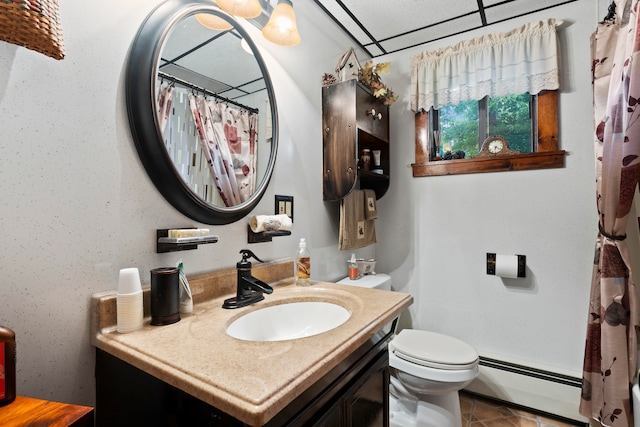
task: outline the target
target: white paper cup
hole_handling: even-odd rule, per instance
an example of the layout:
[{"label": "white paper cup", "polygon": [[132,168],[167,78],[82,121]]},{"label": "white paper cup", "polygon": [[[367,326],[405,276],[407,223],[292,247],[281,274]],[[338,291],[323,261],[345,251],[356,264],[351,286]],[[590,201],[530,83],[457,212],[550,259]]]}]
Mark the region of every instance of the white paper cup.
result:
[{"label": "white paper cup", "polygon": [[120,270],[119,275],[119,279],[117,293],[120,295],[133,294],[141,291],[141,282],[139,273],[138,268],[126,268]]},{"label": "white paper cup", "polygon": [[143,326],[143,294],[141,290],[137,292],[125,295],[117,294],[117,331],[120,333],[126,333],[135,331],[141,329]]}]

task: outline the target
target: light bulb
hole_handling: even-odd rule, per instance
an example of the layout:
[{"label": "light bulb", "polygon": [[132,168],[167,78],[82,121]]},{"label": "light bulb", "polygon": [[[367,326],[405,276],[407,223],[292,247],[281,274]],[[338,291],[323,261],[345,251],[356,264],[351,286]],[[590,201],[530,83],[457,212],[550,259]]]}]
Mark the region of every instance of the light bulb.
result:
[{"label": "light bulb", "polygon": [[301,39],[297,29],[296,19],[291,0],[279,0],[268,22],[263,29],[262,32],[266,39],[276,44],[284,46],[294,46],[299,43]]}]

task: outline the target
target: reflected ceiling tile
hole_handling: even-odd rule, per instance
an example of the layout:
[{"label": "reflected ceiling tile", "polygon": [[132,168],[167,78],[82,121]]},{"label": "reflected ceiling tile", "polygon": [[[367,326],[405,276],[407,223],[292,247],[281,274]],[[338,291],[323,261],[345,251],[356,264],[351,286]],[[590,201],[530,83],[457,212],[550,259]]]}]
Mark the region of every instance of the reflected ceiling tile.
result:
[{"label": "reflected ceiling tile", "polygon": [[517,0],[512,2],[486,8],[485,12],[488,24],[503,21],[514,17],[523,15],[555,6],[564,2],[565,1],[553,0],[538,0],[534,1],[526,0]]},{"label": "reflected ceiling tile", "polygon": [[472,30],[482,26],[481,18],[478,12],[474,14],[438,24],[428,28],[385,41],[382,44],[385,50],[390,52],[408,47],[426,43],[456,34]]},{"label": "reflected ceiling tile", "polygon": [[216,80],[211,79],[199,74],[195,74],[190,70],[173,65],[168,65],[161,69],[162,72],[182,80],[184,80],[200,88],[203,88],[211,92],[218,93],[228,90],[229,86]]},{"label": "reflected ceiling tile", "polygon": [[238,90],[233,89],[225,92],[217,92],[220,94],[229,99],[235,99],[240,98],[246,95],[248,93]]},{"label": "reflected ceiling tile", "polygon": [[265,90],[265,84],[264,80],[260,79],[262,80],[252,82],[241,86],[242,91],[249,93],[253,93],[257,92],[261,90]]}]

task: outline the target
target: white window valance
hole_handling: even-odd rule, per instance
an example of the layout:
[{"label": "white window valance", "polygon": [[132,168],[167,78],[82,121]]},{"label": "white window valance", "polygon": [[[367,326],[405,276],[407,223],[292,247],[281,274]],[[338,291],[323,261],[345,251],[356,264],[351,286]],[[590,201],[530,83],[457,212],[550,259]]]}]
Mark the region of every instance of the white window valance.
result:
[{"label": "white window valance", "polygon": [[428,111],[432,107],[437,109],[448,104],[457,104],[462,101],[479,100],[487,96],[495,97],[529,92],[532,96],[543,90],[554,90],[559,88],[558,53],[558,45],[556,27],[562,24],[561,20],[550,19],[530,23],[506,33],[490,34],[469,40],[436,51],[419,53],[411,58],[411,109],[415,112],[422,110]]}]

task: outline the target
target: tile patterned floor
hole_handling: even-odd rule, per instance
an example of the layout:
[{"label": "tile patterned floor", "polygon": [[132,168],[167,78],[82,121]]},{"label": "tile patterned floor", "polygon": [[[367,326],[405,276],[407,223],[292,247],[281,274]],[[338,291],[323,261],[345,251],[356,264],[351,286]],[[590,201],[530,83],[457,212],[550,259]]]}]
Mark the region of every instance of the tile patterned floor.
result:
[{"label": "tile patterned floor", "polygon": [[544,416],[527,412],[523,410],[507,406],[504,404],[462,392],[460,396],[462,419],[462,427],[582,427],[587,424],[570,424]]}]

